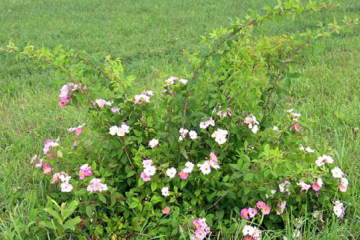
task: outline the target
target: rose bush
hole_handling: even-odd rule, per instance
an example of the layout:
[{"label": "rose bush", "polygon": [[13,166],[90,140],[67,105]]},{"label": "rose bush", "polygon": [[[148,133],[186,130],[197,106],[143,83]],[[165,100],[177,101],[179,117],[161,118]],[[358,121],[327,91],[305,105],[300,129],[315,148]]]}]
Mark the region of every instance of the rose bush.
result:
[{"label": "rose bush", "polygon": [[[267,20],[281,20],[308,12],[315,12],[334,5],[314,2],[305,5],[298,1],[283,2],[278,5],[273,8],[266,8],[265,16],[254,13],[243,22],[238,22],[230,29],[218,29],[204,40],[204,51],[191,54],[186,52],[187,61],[178,78],[173,76],[162,80],[162,89],[151,90],[143,88],[132,76],[128,76],[119,59],[106,58],[101,62],[86,55],[64,50],[60,47],[53,51],[28,46],[21,52],[12,43],[4,50],[35,59],[57,68],[62,75],[70,78],[70,83],[64,84],[59,93],[59,107],[66,108],[70,105],[90,105],[88,122],[69,127],[67,136],[45,140],[43,150],[32,158],[31,163],[37,168],[41,169],[51,183],[46,190],[52,199],[60,203],[74,201],[79,202],[73,224],[81,224],[80,238],[124,238],[199,239],[234,236],[240,232],[244,239],[261,239],[261,229],[282,229],[287,220],[312,212],[320,225],[327,216],[345,217],[345,207],[341,201],[346,198],[346,191],[349,185],[346,176],[336,164],[332,149],[314,150],[306,145],[306,122],[293,108],[279,115],[273,115],[275,93],[286,89],[286,85],[277,82],[288,82],[295,76],[286,65],[313,41],[341,31],[351,25],[358,24],[358,20],[346,19],[341,27],[335,22],[314,32],[310,31],[292,35],[268,36],[263,33],[257,33],[253,30]],[[40,226],[49,230],[51,226],[44,221]],[[57,215],[51,211],[47,211],[55,220]],[[57,230],[49,233],[59,235]]]}]

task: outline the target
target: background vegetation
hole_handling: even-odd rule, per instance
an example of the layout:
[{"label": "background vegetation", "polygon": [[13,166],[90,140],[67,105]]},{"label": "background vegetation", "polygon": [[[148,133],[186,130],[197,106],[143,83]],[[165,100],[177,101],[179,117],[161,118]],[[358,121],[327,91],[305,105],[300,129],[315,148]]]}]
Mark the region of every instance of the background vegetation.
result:
[{"label": "background vegetation", "polygon": [[[247,9],[258,9],[266,5],[274,5],[276,0],[201,0],[197,1],[187,0],[178,1],[172,0],[144,1],[58,0],[1,0],[0,5],[0,44],[3,45],[12,39],[18,46],[23,46],[28,42],[36,46],[52,48],[61,44],[68,48],[83,50],[96,56],[110,55],[121,57],[127,71],[138,77],[137,82],[153,89],[157,88],[161,82],[177,69],[183,50],[196,50],[200,45],[200,35],[209,33],[212,29],[223,26],[229,26],[229,19],[244,18]],[[52,70],[36,68],[30,60],[15,61],[14,56],[0,53],[0,183],[0,239],[7,239],[18,236],[36,207],[43,205],[40,199],[45,199],[43,188],[45,183],[40,172],[33,172],[29,166],[29,161],[33,153],[42,148],[43,142],[50,136],[56,137],[65,129],[87,119],[85,108],[80,115],[74,115],[71,108],[57,109],[59,89],[65,83],[54,75]],[[307,64],[296,67],[304,73],[293,82],[292,92],[279,103],[278,112],[293,107],[311,122],[309,127],[313,132],[308,144],[314,148],[326,144],[336,149],[338,154],[336,158],[341,169],[348,174],[350,182],[351,201],[344,204],[355,210],[355,214],[347,217],[346,223],[339,227],[335,224],[322,237],[333,239],[342,236],[356,239],[360,235],[359,190],[360,165],[358,159],[360,152],[359,122],[360,116],[360,67],[360,37],[358,29],[350,33],[332,37],[319,43],[324,49],[314,51],[307,60]],[[293,22],[283,25],[267,25],[261,29],[275,34],[280,27],[290,32],[314,27],[317,19],[328,23],[335,16],[341,19],[344,14],[352,17],[360,15],[360,2],[356,0],[338,0],[342,7],[313,15],[305,15]],[[34,182],[39,186],[34,188]],[[60,115],[63,119],[57,120]]]}]

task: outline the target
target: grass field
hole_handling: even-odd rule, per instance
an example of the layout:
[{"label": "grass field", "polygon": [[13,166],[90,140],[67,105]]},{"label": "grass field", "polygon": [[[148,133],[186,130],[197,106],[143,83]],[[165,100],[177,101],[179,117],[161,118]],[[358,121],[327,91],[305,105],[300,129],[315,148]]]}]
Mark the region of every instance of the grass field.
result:
[{"label": "grass field", "polygon": [[[27,42],[39,47],[53,48],[60,44],[79,51],[83,50],[95,55],[109,55],[121,57],[127,70],[138,78],[138,83],[155,87],[159,80],[158,76],[165,76],[177,71],[179,60],[183,50],[195,51],[200,45],[200,37],[215,28],[229,26],[230,19],[244,18],[247,9],[259,9],[264,6],[276,4],[276,0],[185,0],[179,1],[171,0],[145,1],[133,0],[1,0],[0,5],[0,44],[5,45],[10,39],[20,46],[25,46]],[[86,111],[74,116],[71,109],[62,110],[58,107],[58,91],[64,82],[56,78],[51,69],[40,70],[30,61],[16,61],[13,55],[0,54],[0,239],[35,239],[37,237],[23,232],[30,210],[42,204],[41,199],[45,195],[41,188],[46,184],[41,175],[33,172],[29,166],[29,160],[34,153],[38,152],[47,137],[55,138],[67,127],[76,124],[86,118]],[[305,65],[301,67],[304,75],[297,79],[289,96],[279,104],[281,110],[291,106],[311,121],[312,137],[309,138],[309,145],[321,148],[325,143],[337,151],[336,160],[345,173],[349,173],[351,200],[345,203],[355,213],[339,226],[337,222],[328,232],[311,239],[337,239],[341,238],[360,239],[360,129],[360,30],[357,26],[353,32],[334,37],[320,42],[326,48],[323,52],[310,55]],[[344,14],[352,17],[360,15],[360,0],[338,0],[342,7],[313,15],[308,15],[283,25],[266,25],[263,30],[271,33],[299,31],[316,26],[317,21],[332,21],[333,16],[341,18]],[[59,126],[57,118],[63,116],[63,120]]]}]

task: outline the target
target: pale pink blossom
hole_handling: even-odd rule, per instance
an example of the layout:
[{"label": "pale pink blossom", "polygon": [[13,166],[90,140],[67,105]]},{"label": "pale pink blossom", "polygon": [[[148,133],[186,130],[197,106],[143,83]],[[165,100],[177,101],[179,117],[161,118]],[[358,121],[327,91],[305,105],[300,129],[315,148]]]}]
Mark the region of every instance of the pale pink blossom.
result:
[{"label": "pale pink blossom", "polygon": [[169,215],[170,213],[170,208],[171,207],[167,206],[162,210],[162,213],[165,215]]}]

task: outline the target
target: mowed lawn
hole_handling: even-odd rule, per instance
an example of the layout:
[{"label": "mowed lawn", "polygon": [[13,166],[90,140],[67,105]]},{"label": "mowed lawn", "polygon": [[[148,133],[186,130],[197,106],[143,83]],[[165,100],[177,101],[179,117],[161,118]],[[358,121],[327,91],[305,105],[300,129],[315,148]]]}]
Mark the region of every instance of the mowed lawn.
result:
[{"label": "mowed lawn", "polygon": [[[144,89],[157,88],[166,76],[177,74],[183,50],[196,51],[201,47],[201,36],[206,34],[219,27],[229,27],[232,20],[244,18],[249,8],[261,10],[263,6],[277,4],[275,0],[108,0],[0,0],[0,45],[4,47],[10,39],[19,46],[24,46],[28,43],[40,47],[53,48],[61,44],[67,49],[83,50],[96,56],[110,55],[121,58],[128,72],[136,76],[138,82]],[[58,106],[59,89],[65,80],[56,76],[51,69],[40,69],[31,60],[17,60],[11,55],[0,52],[0,239],[16,239],[27,227],[30,210],[42,206],[46,193],[42,190],[47,183],[40,172],[30,167],[30,159],[33,154],[40,153],[46,139],[60,137],[69,126],[77,126],[86,120],[87,114],[84,109],[76,110],[73,106],[62,110]],[[294,81],[292,91],[279,102],[277,111],[293,108],[309,120],[308,130],[308,145],[320,151],[329,145],[336,153],[335,160],[349,178],[351,199],[343,204],[348,207],[351,213],[339,228],[333,232],[329,239],[339,239],[334,235],[355,239],[360,237],[360,101],[360,27],[355,27],[352,32],[317,42],[325,49],[308,53],[305,65],[296,67],[304,73]],[[291,22],[281,25],[270,23],[260,29],[271,34],[294,32],[316,27],[318,21],[333,22],[333,17],[342,18],[345,14],[351,17],[360,16],[360,0],[339,0],[341,7],[312,15],[304,15]],[[57,120],[60,115],[64,120]]]}]

